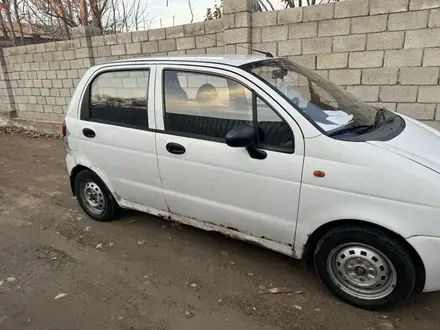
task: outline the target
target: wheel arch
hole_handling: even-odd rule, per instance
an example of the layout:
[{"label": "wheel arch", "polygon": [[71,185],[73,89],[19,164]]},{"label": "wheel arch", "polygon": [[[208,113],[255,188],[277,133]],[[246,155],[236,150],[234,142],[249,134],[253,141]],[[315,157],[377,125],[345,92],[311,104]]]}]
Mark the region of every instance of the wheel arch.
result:
[{"label": "wheel arch", "polygon": [[74,186],[75,184],[75,180],[78,174],[83,171],[86,170],[93,172],[102,182],[115,199],[118,204],[119,204],[119,199],[118,201],[119,196],[117,195],[112,187],[109,183],[107,177],[98,171],[93,170],[92,166],[87,166],[83,164],[77,164],[71,171],[70,176],[70,180],[71,190],[74,197],[75,195],[75,190]]},{"label": "wheel arch", "polygon": [[333,229],[344,226],[361,226],[373,228],[380,230],[395,239],[405,247],[410,255],[416,267],[417,273],[417,278],[415,290],[417,292],[422,291],[424,287],[426,278],[425,267],[421,258],[417,252],[405,239],[405,238],[395,232],[374,223],[360,220],[346,219],[337,220],[324,224],[319,227],[311,234],[309,236],[304,248],[302,255],[302,259],[308,266],[313,264],[314,252],[319,240],[328,232]]}]

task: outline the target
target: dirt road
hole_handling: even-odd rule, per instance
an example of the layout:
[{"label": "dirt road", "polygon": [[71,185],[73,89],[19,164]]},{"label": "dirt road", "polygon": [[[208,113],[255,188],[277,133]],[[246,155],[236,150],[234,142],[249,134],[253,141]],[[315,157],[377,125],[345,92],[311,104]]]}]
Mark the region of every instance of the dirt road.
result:
[{"label": "dirt road", "polygon": [[[64,162],[64,148],[61,140],[30,139],[17,135],[0,135],[0,330],[40,329],[87,329],[210,329],[340,329],[440,329],[440,294],[420,294],[395,311],[384,313],[374,313],[356,309],[335,300],[321,285],[312,270],[306,270],[301,263],[258,247],[232,240],[222,236],[183,226],[175,226],[171,223],[148,215],[131,212],[124,213],[120,220],[109,223],[94,222],[82,213],[71,194]],[[274,287],[291,289],[289,294],[264,294],[260,292]],[[59,299],[54,298],[60,294],[67,294]]]}]

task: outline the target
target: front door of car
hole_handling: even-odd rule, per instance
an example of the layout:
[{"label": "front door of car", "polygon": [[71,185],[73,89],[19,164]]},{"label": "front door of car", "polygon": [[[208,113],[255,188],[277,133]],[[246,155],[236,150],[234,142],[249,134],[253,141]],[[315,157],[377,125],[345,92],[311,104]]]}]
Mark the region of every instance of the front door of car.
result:
[{"label": "front door of car", "polygon": [[82,153],[93,166],[92,170],[99,170],[101,175],[105,175],[113,188],[116,198],[121,197],[126,201],[160,209],[166,208],[159,176],[155,146],[154,95],[154,89],[155,65],[129,66],[119,67],[103,68],[93,76],[84,96],[81,112],[80,128],[83,140],[81,144]]},{"label": "front door of car", "polygon": [[[304,151],[303,137],[298,126],[271,98],[262,88],[236,73],[219,68],[195,67],[190,68],[176,65],[158,65],[156,99],[156,124],[157,128],[156,143],[160,175],[168,208],[171,212],[190,218],[235,230],[258,237],[262,237],[284,244],[293,244],[299,199]],[[252,158],[246,148],[232,148],[225,144],[225,136],[231,129],[241,125],[250,125],[263,131],[258,149],[266,154],[265,159]]]}]

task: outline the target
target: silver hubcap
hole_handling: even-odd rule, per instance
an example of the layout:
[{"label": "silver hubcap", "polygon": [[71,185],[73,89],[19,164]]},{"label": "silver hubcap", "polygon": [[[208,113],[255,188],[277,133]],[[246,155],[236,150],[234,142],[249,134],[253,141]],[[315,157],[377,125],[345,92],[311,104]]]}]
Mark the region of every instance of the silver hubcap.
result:
[{"label": "silver hubcap", "polygon": [[351,295],[360,299],[373,300],[384,298],[390,294],[395,288],[397,281],[397,275],[394,266],[386,256],[374,248],[370,246],[358,243],[348,243],[340,246],[331,251],[327,260],[327,269],[332,279],[342,290]]},{"label": "silver hubcap", "polygon": [[83,185],[81,191],[83,199],[90,211],[98,215],[104,211],[105,207],[105,200],[102,192],[99,186],[93,181],[89,181]]}]

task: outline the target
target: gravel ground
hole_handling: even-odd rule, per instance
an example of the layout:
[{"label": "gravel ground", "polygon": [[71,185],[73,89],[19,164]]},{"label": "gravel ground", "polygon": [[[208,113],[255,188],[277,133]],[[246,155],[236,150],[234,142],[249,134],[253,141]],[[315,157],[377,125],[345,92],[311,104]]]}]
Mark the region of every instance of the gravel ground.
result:
[{"label": "gravel ground", "polygon": [[[255,246],[233,240],[220,235],[178,225],[144,214],[133,212],[124,212],[119,220],[109,223],[94,222],[83,213],[71,195],[64,160],[64,148],[61,140],[23,131],[0,129],[0,329],[10,330],[33,329],[88,329],[240,329],[334,329],[343,330],[362,329],[440,329],[440,294],[419,294],[396,310],[384,313],[373,313],[354,308],[338,301],[323,288],[312,270],[308,270],[299,262]],[[270,288],[278,288],[287,293],[277,294],[267,293]]]}]

